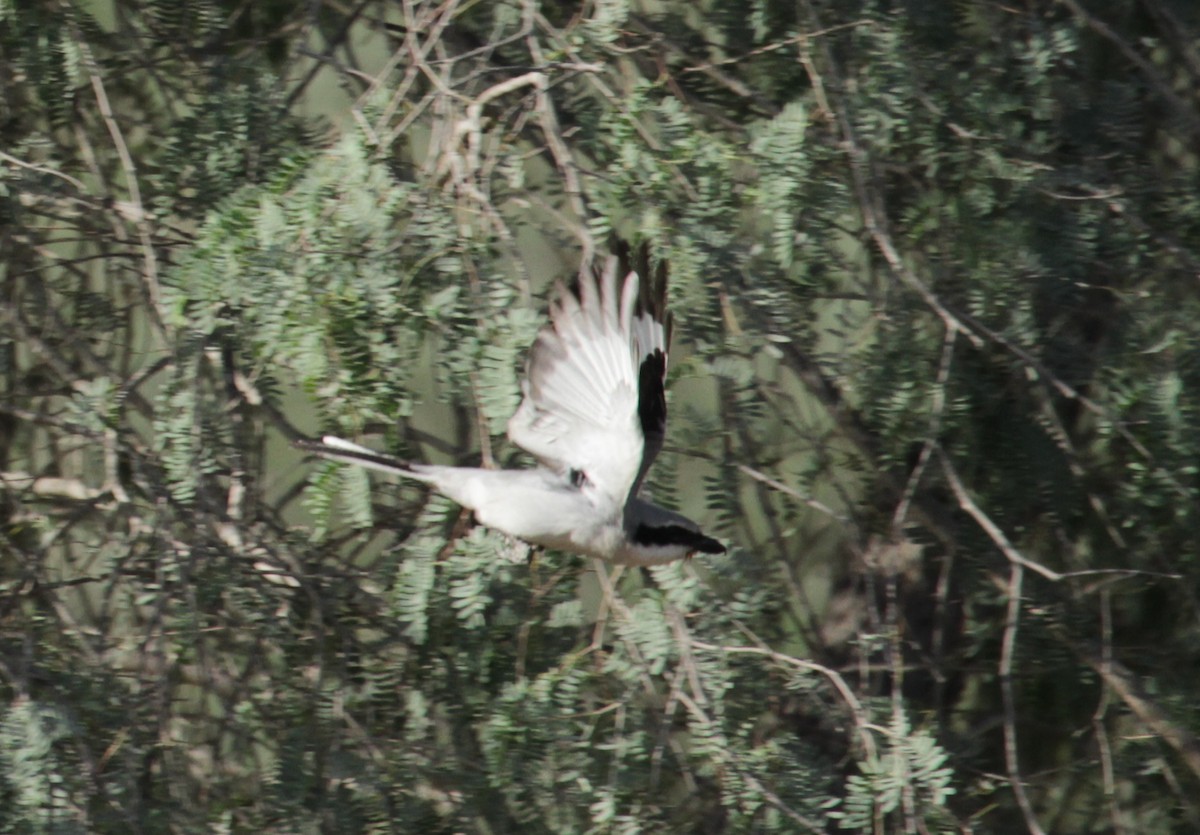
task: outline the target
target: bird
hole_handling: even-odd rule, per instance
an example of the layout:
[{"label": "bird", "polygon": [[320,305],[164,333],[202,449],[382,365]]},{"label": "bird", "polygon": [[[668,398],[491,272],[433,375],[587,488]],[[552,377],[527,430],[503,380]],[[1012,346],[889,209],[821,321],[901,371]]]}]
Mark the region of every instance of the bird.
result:
[{"label": "bird", "polygon": [[667,307],[667,265],[661,258],[651,275],[648,243],[640,245],[633,268],[628,245],[616,240],[602,268],[581,270],[574,288],[555,282],[548,318],[527,354],[520,404],[506,425],[509,439],[537,459],[534,468],[494,469],[418,463],[395,458],[335,436],[294,442],[298,448],[319,457],[357,465],[424,483],[471,511],[480,524],[535,546],[599,558],[620,566],[654,566],[700,554],[724,554],[724,544],[704,534],[695,521],[638,496],[646,475],[664,444],[667,414],[665,382],[672,322]]}]

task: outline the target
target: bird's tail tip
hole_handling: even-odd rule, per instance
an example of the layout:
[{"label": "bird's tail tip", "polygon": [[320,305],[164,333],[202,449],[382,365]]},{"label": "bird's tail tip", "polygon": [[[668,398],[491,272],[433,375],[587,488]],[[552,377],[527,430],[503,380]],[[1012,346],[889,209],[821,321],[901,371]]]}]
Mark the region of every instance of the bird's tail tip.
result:
[{"label": "bird's tail tip", "polygon": [[325,435],[319,441],[301,437],[292,441],[294,447],[310,454],[323,458],[366,467],[380,471],[410,476],[419,476],[411,463],[401,459],[379,453],[371,449],[332,435]]},{"label": "bird's tail tip", "polygon": [[377,455],[375,451],[368,448],[333,435],[323,435],[320,440],[320,444],[329,448],[350,452],[371,455]]}]

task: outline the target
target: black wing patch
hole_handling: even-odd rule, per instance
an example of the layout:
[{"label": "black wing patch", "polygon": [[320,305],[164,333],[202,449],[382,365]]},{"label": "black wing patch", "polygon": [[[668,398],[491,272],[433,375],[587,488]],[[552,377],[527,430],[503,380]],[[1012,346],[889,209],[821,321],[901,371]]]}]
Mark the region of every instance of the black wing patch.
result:
[{"label": "black wing patch", "polygon": [[668,265],[662,258],[651,270],[649,242],[644,242],[633,252],[625,241],[615,238],[609,243],[618,259],[619,274],[624,275],[635,271],[639,277],[639,290],[635,313],[635,317],[651,319],[662,326],[662,346],[656,346],[641,357],[638,373],[639,394],[638,415],[644,443],[642,462],[629,495],[636,495],[645,476],[664,444],[667,416],[665,385],[667,354],[671,339],[672,321],[667,305]]},{"label": "black wing patch", "polygon": [[699,532],[678,524],[651,526],[640,522],[633,533],[633,541],[639,545],[654,546],[684,545],[692,551],[710,554],[726,553],[726,547],[718,541]]},{"label": "black wing patch", "polygon": [[666,370],[666,355],[659,349],[644,358],[639,371],[639,392],[638,413],[641,427],[646,445],[656,453],[661,446],[664,438],[667,415],[664,382]]}]

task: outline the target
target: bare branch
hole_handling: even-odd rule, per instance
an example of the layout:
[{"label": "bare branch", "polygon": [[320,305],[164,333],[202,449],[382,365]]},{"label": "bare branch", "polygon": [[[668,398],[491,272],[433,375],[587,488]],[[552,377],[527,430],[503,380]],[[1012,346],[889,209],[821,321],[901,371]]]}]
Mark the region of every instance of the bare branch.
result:
[{"label": "bare branch", "polygon": [[74,502],[92,503],[110,493],[108,489],[89,487],[81,479],[49,476],[38,476],[18,471],[0,471],[0,488],[7,492],[32,495],[43,499],[64,500]]},{"label": "bare branch", "polygon": [[1017,740],[1015,699],[1012,682],[1012,671],[1020,616],[1023,573],[1023,565],[1015,562],[1010,569],[1010,577],[1007,593],[1008,603],[1001,655],[998,670],[1004,706],[1005,761],[1010,785],[1026,822],[1028,830],[1035,835],[1044,835],[1044,831],[1037,819],[1036,814],[1026,793],[1023,779],[1020,772]]},{"label": "bare branch", "polygon": [[154,246],[152,233],[142,199],[136,166],[110,104],[98,65],[82,32],[72,25],[74,39],[84,59],[99,112],[108,130],[125,175],[126,185],[131,206],[125,213],[133,219],[141,242],[144,265],[142,276],[149,303],[148,312],[157,329],[161,331],[165,328],[161,306],[161,294],[159,286],[157,257]]},{"label": "bare branch", "polygon": [[1101,677],[1105,683],[1148,728],[1177,752],[1194,776],[1200,779],[1200,739],[1184,726],[1172,720],[1166,712],[1138,682],[1136,676],[1117,660],[1110,660],[1106,663],[1102,657],[1090,654],[1084,656],[1086,661]]},{"label": "bare branch", "polygon": [[847,682],[836,670],[812,661],[793,657],[765,647],[726,645],[716,645],[693,638],[690,645],[696,649],[727,654],[738,654],[762,656],[782,665],[817,672],[826,677],[834,686],[850,710],[860,742],[867,757],[877,756],[874,740],[869,730],[871,727],[861,703]]},{"label": "bare branch", "polygon": [[955,495],[960,507],[970,515],[988,535],[1008,560],[1014,564],[1028,568],[1049,580],[1056,581],[1062,580],[1064,575],[1026,558],[1014,547],[1003,532],[978,506],[967,493],[956,471],[945,452],[939,448],[938,450],[944,473]]}]

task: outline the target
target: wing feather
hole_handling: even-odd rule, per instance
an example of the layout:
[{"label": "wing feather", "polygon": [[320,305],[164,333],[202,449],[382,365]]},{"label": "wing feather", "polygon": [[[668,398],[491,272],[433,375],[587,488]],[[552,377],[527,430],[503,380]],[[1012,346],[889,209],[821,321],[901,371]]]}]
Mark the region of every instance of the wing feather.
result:
[{"label": "wing feather", "polygon": [[[665,304],[665,273],[662,269],[654,282],[647,270],[630,269],[627,248],[608,260],[600,273],[581,274],[575,293],[558,284],[550,308],[550,324],[540,332],[528,355],[521,405],[508,423],[509,439],[538,458],[543,465],[560,472],[582,472],[598,500],[620,509],[637,486],[661,445],[666,416],[663,389],[666,359]],[[641,276],[661,287],[647,294]]]},{"label": "wing feather", "polygon": [[[645,439],[642,460],[630,494],[636,495],[649,469],[664,444],[667,416],[665,391],[668,351],[671,333],[671,318],[667,308],[668,267],[664,260],[659,261],[656,269],[651,270],[649,262],[649,247],[644,243],[638,250],[631,268],[643,277],[640,284],[632,330],[634,355],[639,366],[639,422]],[[629,253],[626,247],[618,251],[618,256],[625,262],[629,261]]]}]

